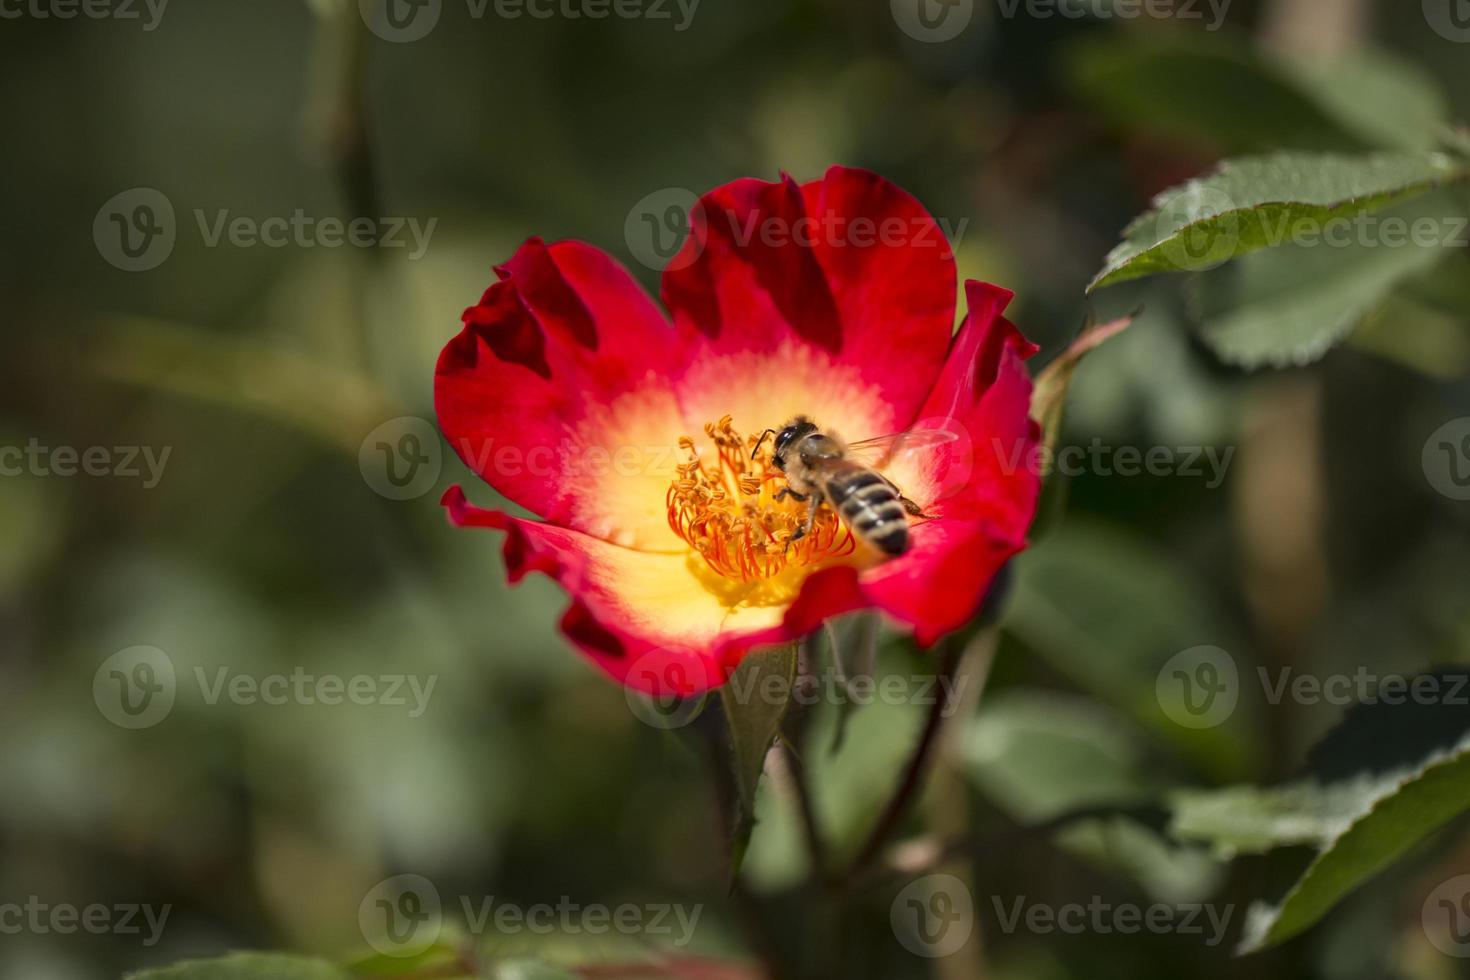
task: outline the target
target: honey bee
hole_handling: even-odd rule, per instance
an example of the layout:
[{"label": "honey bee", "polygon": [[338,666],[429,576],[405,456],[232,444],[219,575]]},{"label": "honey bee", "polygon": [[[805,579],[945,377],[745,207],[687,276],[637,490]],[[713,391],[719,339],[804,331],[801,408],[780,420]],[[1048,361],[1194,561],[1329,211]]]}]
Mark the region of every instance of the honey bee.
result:
[{"label": "honey bee", "polygon": [[773,464],[785,475],[787,485],[776,492],[777,501],[790,497],[808,505],[807,521],[792,534],[787,546],[811,532],[821,505],[827,503],[856,537],[883,554],[892,558],[904,554],[912,544],[908,517],[928,518],[919,505],[902,494],[896,485],[872,466],[858,460],[857,455],[870,453],[889,458],[896,449],[940,444],[957,438],[946,431],[930,430],[880,437],[848,445],[834,433],[825,431],[807,417],[798,415],[779,429],[766,429],[752,449],[752,456],[768,436],[774,435]]}]

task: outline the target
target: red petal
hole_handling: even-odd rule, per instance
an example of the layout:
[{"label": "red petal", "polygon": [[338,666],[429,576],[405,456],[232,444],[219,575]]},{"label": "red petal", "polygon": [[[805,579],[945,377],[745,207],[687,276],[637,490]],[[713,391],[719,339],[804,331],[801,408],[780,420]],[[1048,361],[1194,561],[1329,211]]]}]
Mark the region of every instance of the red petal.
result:
[{"label": "red petal", "polygon": [[1003,353],[1010,351],[1025,360],[1038,350],[1002,314],[1014,295],[1011,291],[991,284],[970,280],[965,283],[967,316],[955,338],[942,370],[920,413],[921,417],[960,417],[978,402],[999,374]]},{"label": "red petal", "polygon": [[[882,393],[899,425],[907,425],[933,384],[949,344],[954,318],[956,275],[951,247],[936,222],[910,195],[872,172],[833,166],[823,179],[799,186],[787,178],[775,183],[743,178],[706,194],[691,214],[692,233],[663,275],[662,296],[680,332],[694,340],[703,339],[707,357],[749,351],[783,355],[811,347],[831,364],[850,366]],[[854,438],[884,434],[855,431]]]},{"label": "red petal", "polygon": [[818,627],[826,619],[861,604],[854,569],[830,568],[809,577],[799,598],[785,610],[769,608],[724,609],[691,572],[685,555],[657,554],[620,547],[580,532],[477,508],[467,502],[459,487],[451,487],[442,500],[455,524],[507,531],[504,552],[509,579],[517,583],[532,571],[546,574],[565,588],[573,601],[561,621],[562,630],[578,649],[619,682],[655,695],[685,695],[722,685],[746,651],[753,647],[791,641]]},{"label": "red petal", "polygon": [[679,411],[669,382],[686,360],[677,336],[644,291],[608,255],[579,242],[561,242],[549,246],[532,238],[497,272],[501,277],[464,316],[465,329],[443,349],[436,372],[435,401],[442,432],[467,464],[507,498],[548,519],[612,540],[656,549],[676,546],[664,516],[663,495],[673,474],[671,449],[687,426]]},{"label": "red petal", "polygon": [[965,479],[928,486],[917,485],[912,496],[940,519],[915,526],[913,547],[906,555],[868,570],[862,576],[863,595],[895,617],[913,625],[918,642],[925,645],[966,623],[977,611],[998,572],[1009,559],[1025,547],[1025,535],[1034,516],[1041,483],[1034,461],[1039,431],[1028,415],[1032,385],[1023,360],[1037,350],[1001,314],[1012,294],[995,286],[967,282],[970,310],[937,385],[920,415],[931,425],[961,432],[964,459],[948,461],[950,475],[961,473]]},{"label": "red petal", "polygon": [[982,521],[941,519],[915,529],[913,546],[904,556],[869,570],[860,578],[863,597],[899,621],[912,626],[917,643],[926,647],[966,624],[976,615],[996,576],[1008,560],[1024,548],[1024,540],[1008,540]]}]

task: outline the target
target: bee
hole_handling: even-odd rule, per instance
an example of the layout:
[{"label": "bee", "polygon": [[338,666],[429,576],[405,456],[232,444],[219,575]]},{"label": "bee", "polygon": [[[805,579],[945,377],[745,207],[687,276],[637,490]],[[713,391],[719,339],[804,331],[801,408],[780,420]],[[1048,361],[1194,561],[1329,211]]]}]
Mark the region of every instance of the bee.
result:
[{"label": "bee", "polygon": [[947,441],[957,438],[949,433],[936,430],[882,437],[848,445],[832,432],[824,431],[806,416],[798,415],[779,429],[766,429],[752,449],[753,456],[768,436],[774,435],[773,464],[785,475],[787,485],[776,492],[778,502],[789,497],[808,505],[807,521],[792,534],[787,546],[810,533],[822,503],[828,504],[856,537],[883,554],[892,558],[904,554],[912,544],[908,517],[928,518],[919,505],[902,494],[898,487],[874,468],[856,458],[857,452],[884,451],[890,456],[894,447]]}]

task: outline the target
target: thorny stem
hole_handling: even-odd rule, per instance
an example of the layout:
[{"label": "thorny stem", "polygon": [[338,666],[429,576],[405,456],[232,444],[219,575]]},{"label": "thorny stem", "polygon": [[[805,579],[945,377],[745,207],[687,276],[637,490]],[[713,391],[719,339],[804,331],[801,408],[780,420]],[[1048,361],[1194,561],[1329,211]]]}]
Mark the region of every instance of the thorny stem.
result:
[{"label": "thorny stem", "polygon": [[844,880],[844,885],[850,886],[879,855],[899,826],[918,796],[934,755],[942,725],[947,713],[951,684],[966,646],[962,640],[952,636],[945,639],[937,674],[939,693],[932,703],[918,742],[905,768],[901,782],[882,813]]},{"label": "thorny stem", "polygon": [[[972,638],[948,637],[942,642],[936,674],[938,695],[930,706],[925,722],[898,784],[852,865],[845,874],[835,875],[827,863],[827,852],[804,763],[796,746],[783,734],[778,749],[767,757],[768,774],[784,782],[796,802],[812,867],[814,884],[835,904],[819,903],[840,918],[846,894],[882,881],[886,875],[903,869],[874,867],[916,802],[943,746],[941,735],[945,718],[952,714],[959,685],[954,682],[970,651],[994,645],[993,625]],[[792,974],[761,910],[760,903],[737,872],[731,879],[730,894],[768,977],[780,980]],[[700,728],[723,814],[733,807],[736,793],[719,732]],[[939,857],[961,852],[965,841],[935,842]],[[977,668],[983,684],[989,658]]]}]

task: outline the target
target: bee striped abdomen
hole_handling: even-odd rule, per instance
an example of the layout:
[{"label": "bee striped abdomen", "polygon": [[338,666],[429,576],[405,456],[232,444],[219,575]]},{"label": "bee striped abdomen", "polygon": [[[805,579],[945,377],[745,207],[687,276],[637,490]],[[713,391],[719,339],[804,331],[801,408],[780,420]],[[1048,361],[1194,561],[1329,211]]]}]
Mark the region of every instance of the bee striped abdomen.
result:
[{"label": "bee striped abdomen", "polygon": [[903,554],[909,547],[909,533],[907,517],[893,486],[876,472],[861,466],[851,465],[832,476],[824,489],[828,500],[854,534],[873,547],[891,556]]}]

